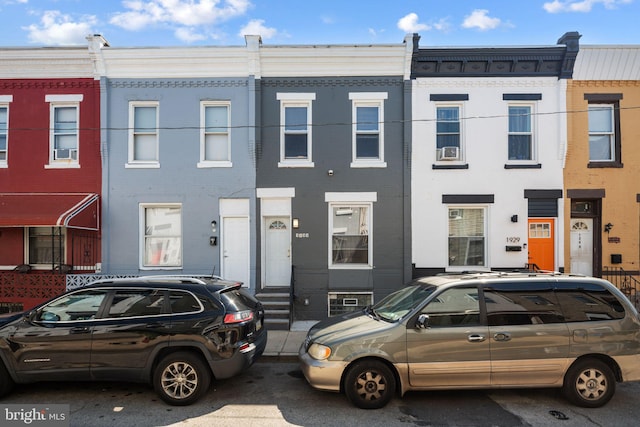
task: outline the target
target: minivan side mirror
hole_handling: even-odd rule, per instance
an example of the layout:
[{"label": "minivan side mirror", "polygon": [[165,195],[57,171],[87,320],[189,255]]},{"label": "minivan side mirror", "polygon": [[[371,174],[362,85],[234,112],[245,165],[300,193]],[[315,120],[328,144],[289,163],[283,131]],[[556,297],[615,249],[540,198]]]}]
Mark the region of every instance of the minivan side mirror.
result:
[{"label": "minivan side mirror", "polygon": [[429,315],[427,314],[420,314],[416,322],[416,328],[421,329],[428,329],[429,327]]}]

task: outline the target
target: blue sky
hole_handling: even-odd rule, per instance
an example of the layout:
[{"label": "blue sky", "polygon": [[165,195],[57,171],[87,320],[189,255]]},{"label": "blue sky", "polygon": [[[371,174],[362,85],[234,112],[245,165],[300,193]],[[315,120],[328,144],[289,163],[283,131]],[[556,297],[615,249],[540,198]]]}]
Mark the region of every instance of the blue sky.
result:
[{"label": "blue sky", "polygon": [[421,47],[438,46],[553,45],[567,30],[582,33],[581,44],[640,44],[640,0],[283,0],[0,0],[0,46],[28,46],[86,45],[86,34],[102,34],[114,47],[197,45],[244,45],[243,34],[260,34],[265,45],[314,44],[360,44],[401,43],[406,33],[419,33]]}]

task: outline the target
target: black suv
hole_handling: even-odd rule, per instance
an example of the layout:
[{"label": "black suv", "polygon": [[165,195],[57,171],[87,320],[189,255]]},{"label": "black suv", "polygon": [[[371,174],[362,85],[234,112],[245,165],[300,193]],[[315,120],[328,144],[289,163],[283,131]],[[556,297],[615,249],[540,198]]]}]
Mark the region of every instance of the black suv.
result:
[{"label": "black suv", "polygon": [[28,312],[13,315],[0,320],[0,396],[9,392],[14,383],[72,380],[115,380],[152,383],[156,391],[165,402],[174,405],[188,405],[200,398],[208,389],[212,378],[221,379],[234,376],[250,366],[263,353],[268,335],[263,327],[264,313],[263,306],[238,283],[215,278],[201,278],[174,276],[151,276],[131,279],[102,280],[77,290],[70,291]]}]

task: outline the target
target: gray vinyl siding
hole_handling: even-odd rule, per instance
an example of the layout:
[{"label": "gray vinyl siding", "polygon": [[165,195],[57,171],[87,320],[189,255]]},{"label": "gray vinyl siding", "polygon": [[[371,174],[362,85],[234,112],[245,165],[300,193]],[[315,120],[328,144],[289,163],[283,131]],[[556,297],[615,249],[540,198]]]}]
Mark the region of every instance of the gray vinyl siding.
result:
[{"label": "gray vinyl siding", "polygon": [[[219,226],[216,235],[220,238],[219,198],[249,198],[251,212],[255,212],[255,131],[252,125],[255,115],[254,100],[249,97],[249,87],[254,83],[245,78],[204,79],[103,79],[103,119],[104,127],[102,144],[104,161],[103,200],[103,274],[155,274],[159,273],[139,270],[140,243],[139,207],[141,203],[182,203],[182,269],[165,272],[170,274],[220,274],[220,240],[216,246],[210,246],[211,221],[216,220]],[[230,101],[231,149],[232,167],[197,168],[200,157],[200,101]],[[157,101],[159,110],[159,168],[127,168],[128,150],[129,104],[133,101]],[[256,236],[250,232],[251,244],[250,277],[254,288]]]}]

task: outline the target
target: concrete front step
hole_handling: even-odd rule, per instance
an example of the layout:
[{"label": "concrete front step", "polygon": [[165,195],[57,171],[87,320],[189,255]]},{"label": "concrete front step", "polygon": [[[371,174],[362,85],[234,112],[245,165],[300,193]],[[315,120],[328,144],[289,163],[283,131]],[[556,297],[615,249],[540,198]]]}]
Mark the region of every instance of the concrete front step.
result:
[{"label": "concrete front step", "polygon": [[256,298],[261,301],[265,310],[265,327],[270,330],[289,330],[290,325],[289,321],[290,315],[290,310],[289,293],[261,293],[256,294]]}]

